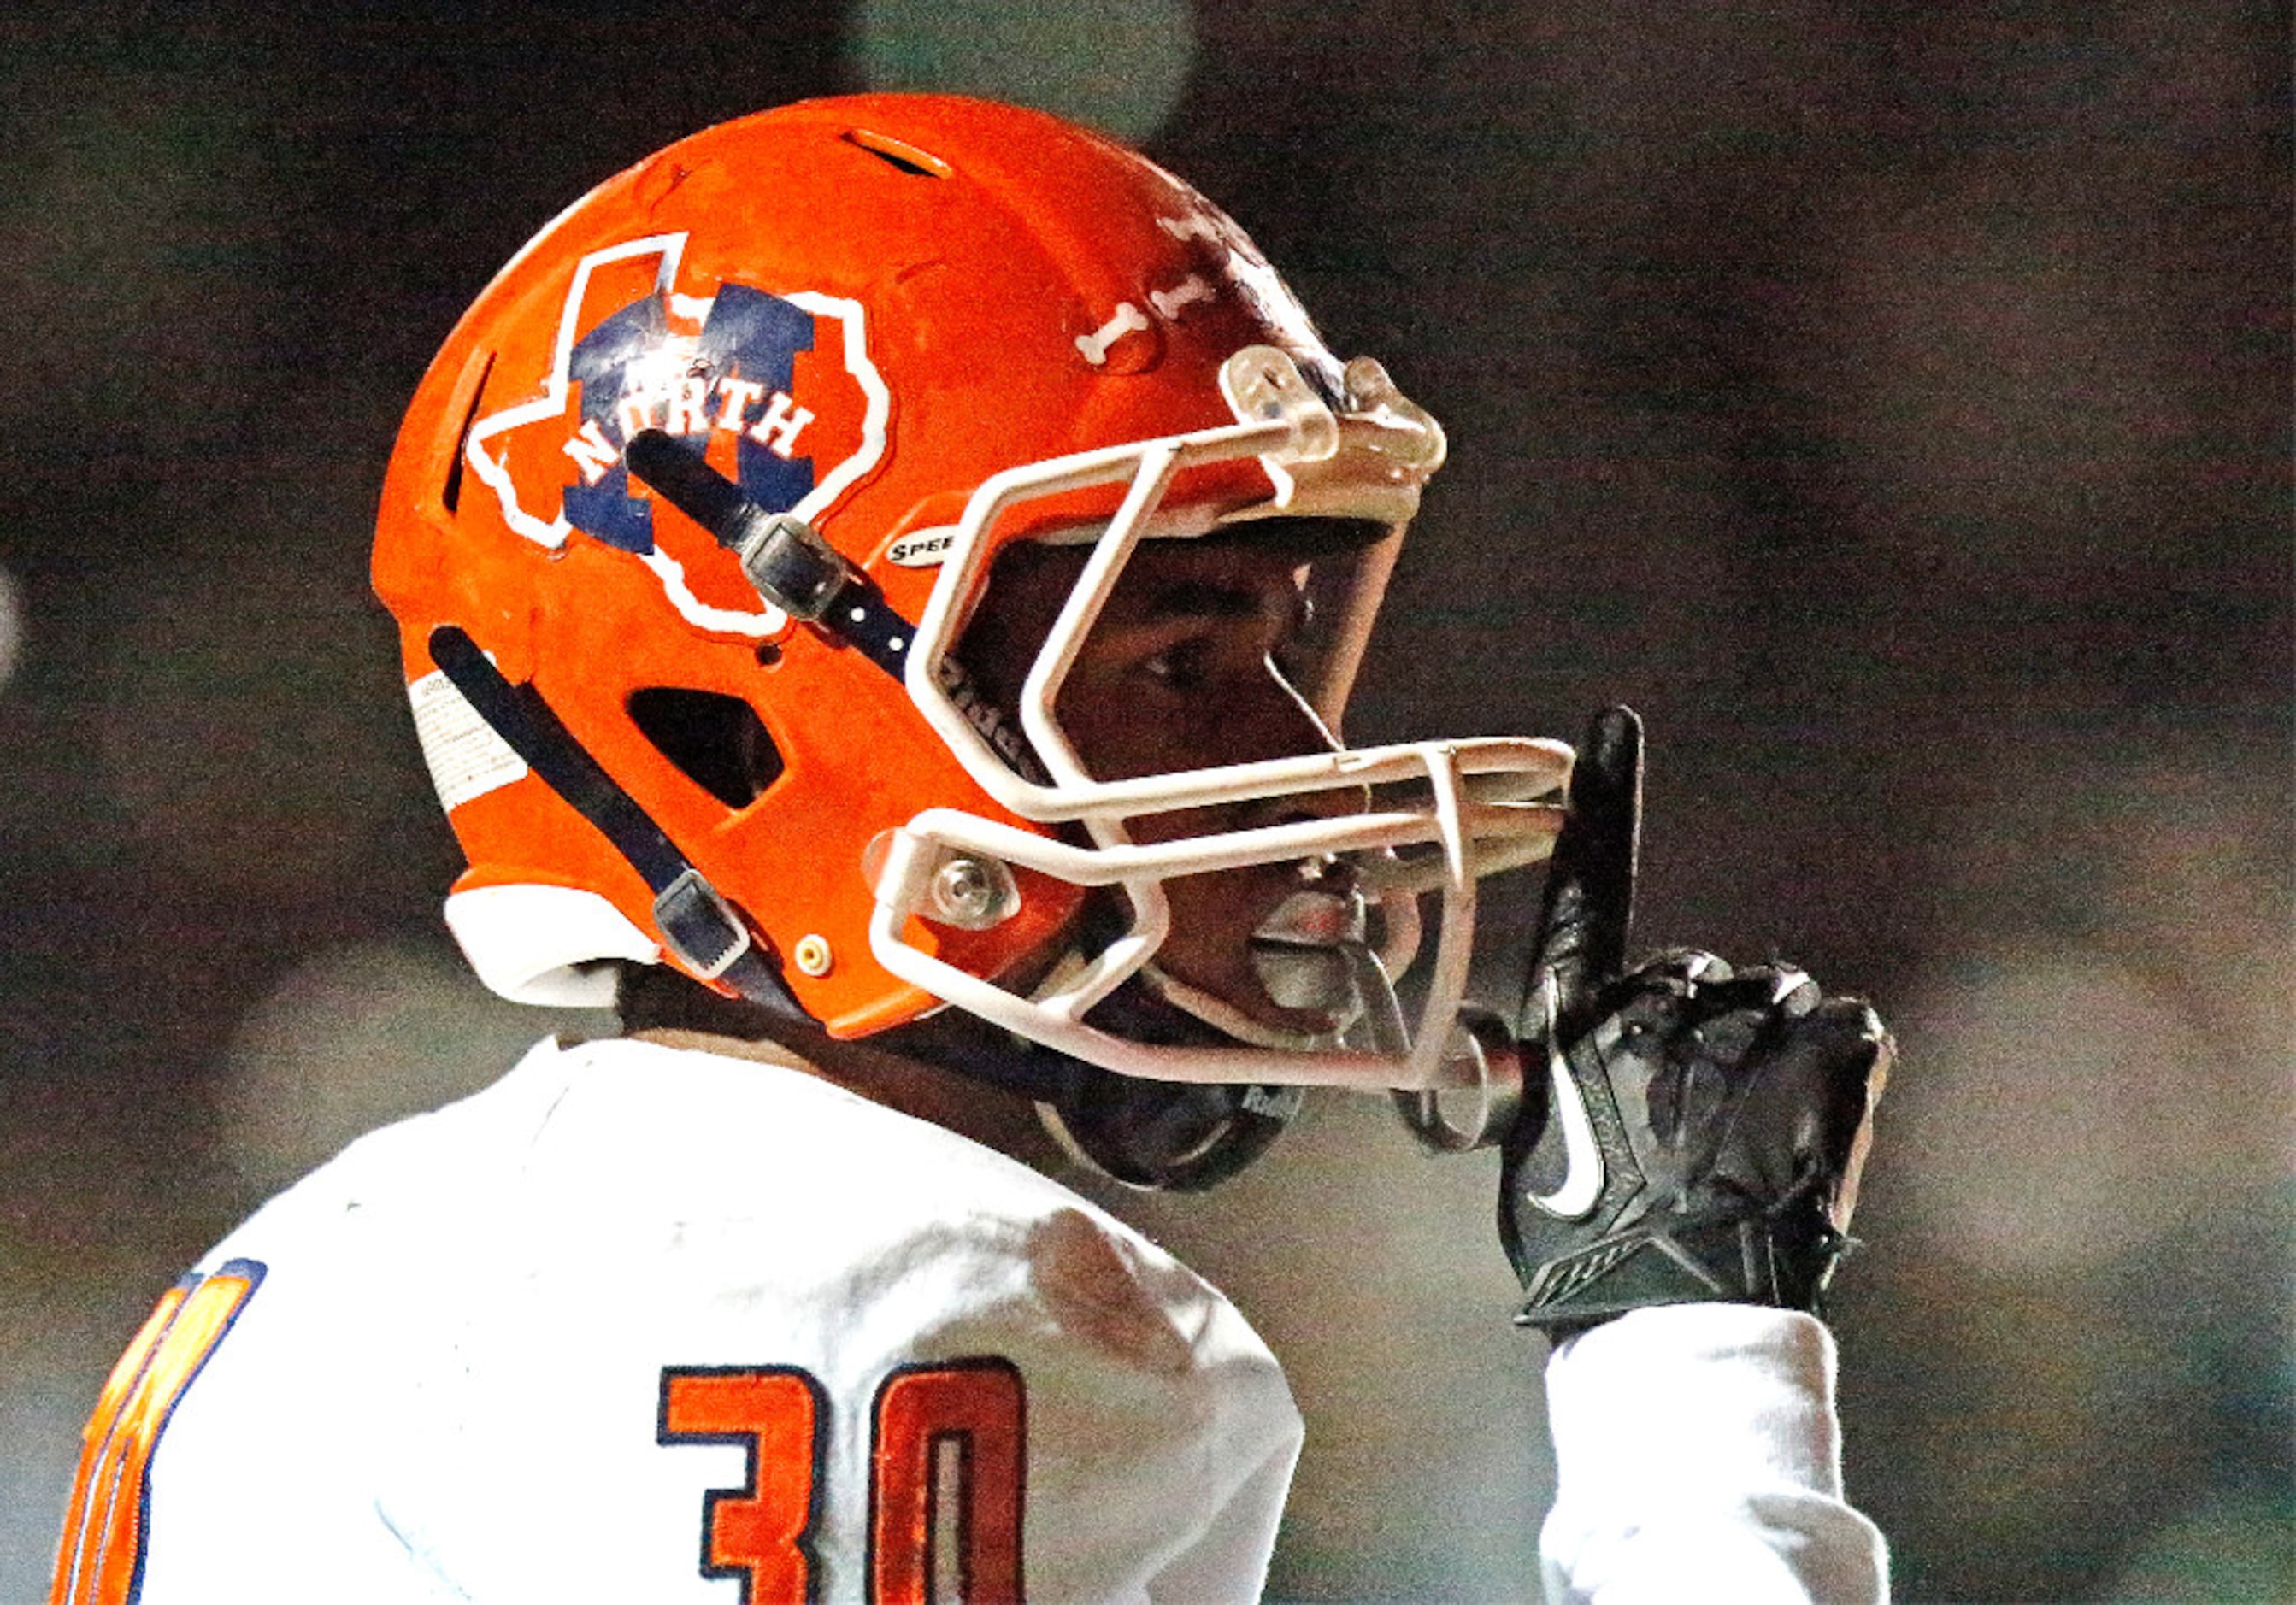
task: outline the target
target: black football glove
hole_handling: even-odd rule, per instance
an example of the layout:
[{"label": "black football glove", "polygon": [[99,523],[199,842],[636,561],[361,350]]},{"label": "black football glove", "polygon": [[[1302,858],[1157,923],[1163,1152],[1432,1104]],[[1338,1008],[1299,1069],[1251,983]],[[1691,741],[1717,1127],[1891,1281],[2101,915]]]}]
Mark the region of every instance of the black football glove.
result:
[{"label": "black football glove", "polygon": [[1641,727],[1631,710],[1617,707],[1598,717],[1580,752],[1546,888],[1521,1034],[1526,1064],[1525,1110],[1504,1142],[1499,1219],[1503,1243],[1529,1297],[1518,1320],[1562,1335],[1639,1306],[1720,1299],[1814,1311],[1843,1249],[1871,1121],[1894,1051],[1880,1020],[1862,1000],[1826,997],[1806,974],[1777,964],[1737,970],[1709,954],[1677,952],[1622,974],[1630,918],[1640,804]]}]

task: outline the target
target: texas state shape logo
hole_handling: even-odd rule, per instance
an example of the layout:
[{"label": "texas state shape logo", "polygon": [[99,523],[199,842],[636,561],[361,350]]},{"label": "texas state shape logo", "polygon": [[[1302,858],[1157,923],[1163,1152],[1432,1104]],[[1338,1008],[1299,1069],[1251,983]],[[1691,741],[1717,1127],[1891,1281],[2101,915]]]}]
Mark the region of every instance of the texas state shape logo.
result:
[{"label": "texas state shape logo", "polygon": [[467,469],[494,493],[512,531],[553,549],[578,530],[644,563],[682,616],[701,628],[759,637],[779,632],[786,616],[759,598],[729,553],[630,479],[622,454],[632,435],[659,428],[699,453],[765,508],[813,520],[875,465],[883,453],[890,396],[866,353],[863,310],[857,303],[808,291],[778,292],[725,281],[706,297],[676,291],[685,233],[634,240],[586,255],[575,268],[539,396],[476,420],[466,443]]}]

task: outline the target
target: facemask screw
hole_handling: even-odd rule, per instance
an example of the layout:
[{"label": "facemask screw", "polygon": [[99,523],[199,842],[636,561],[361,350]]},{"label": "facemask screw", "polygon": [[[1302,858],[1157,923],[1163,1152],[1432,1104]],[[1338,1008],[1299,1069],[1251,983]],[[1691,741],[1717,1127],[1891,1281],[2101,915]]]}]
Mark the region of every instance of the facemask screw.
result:
[{"label": "facemask screw", "polygon": [[808,934],[800,938],[791,950],[791,958],[798,970],[809,977],[819,978],[826,975],[833,965],[833,956],[830,944],[825,938],[816,934]]},{"label": "facemask screw", "polygon": [[930,888],[934,919],[963,929],[986,929],[1001,922],[1018,911],[1020,896],[1009,871],[997,861],[957,856],[946,861],[935,873]]}]

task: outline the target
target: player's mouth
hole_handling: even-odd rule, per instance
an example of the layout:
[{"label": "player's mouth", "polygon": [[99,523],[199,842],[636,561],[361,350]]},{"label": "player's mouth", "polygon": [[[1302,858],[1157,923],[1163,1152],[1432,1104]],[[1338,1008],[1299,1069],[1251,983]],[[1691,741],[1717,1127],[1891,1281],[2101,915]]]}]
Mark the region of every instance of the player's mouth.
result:
[{"label": "player's mouth", "polygon": [[1283,1009],[1324,1016],[1338,1029],[1352,1020],[1363,1007],[1346,947],[1364,942],[1365,912],[1361,896],[1337,877],[1327,877],[1319,884],[1301,887],[1286,896],[1254,929],[1249,942],[1254,970],[1269,999]]}]

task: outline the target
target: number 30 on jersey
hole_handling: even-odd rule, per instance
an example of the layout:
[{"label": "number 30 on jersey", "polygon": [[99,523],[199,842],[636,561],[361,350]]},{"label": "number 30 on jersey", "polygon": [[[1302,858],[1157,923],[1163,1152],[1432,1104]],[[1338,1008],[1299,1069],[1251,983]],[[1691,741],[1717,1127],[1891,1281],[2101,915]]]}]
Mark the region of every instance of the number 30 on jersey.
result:
[{"label": "number 30 on jersey", "polygon": [[[1004,1359],[984,1358],[897,1369],[879,1388],[873,1407],[867,1598],[874,1605],[928,1605],[928,1601],[1018,1601],[1022,1596],[1021,1552],[1025,1448],[1024,1389],[1019,1372]],[[822,1500],[820,1467],[827,1436],[827,1402],[817,1380],[794,1367],[664,1368],[658,1440],[664,1445],[732,1444],[747,1452],[747,1477],[742,1488],[713,1490],[703,1500],[701,1568],[705,1577],[738,1579],[743,1605],[773,1605],[814,1599],[816,1590],[809,1540]]]},{"label": "number 30 on jersey", "polygon": [[[874,1605],[988,1605],[1022,1599],[1021,1538],[1025,1448],[1025,1392],[1018,1369],[1002,1358],[972,1358],[896,1369],[879,1385],[872,1406],[866,1598]],[[742,1605],[776,1605],[815,1599],[819,1585],[810,1542],[820,1510],[828,1407],[821,1385],[803,1370],[773,1366],[663,1369],[656,1438],[660,1445],[729,1444],[744,1449],[749,1470],[742,1488],[709,1491],[703,1500],[700,1569],[705,1577],[735,1581]],[[176,1407],[265,1279],[263,1265],[235,1259],[209,1276],[189,1275],[162,1299],[109,1377],[89,1423],[60,1549],[51,1605],[134,1605],[143,1592],[152,1456]]]}]

